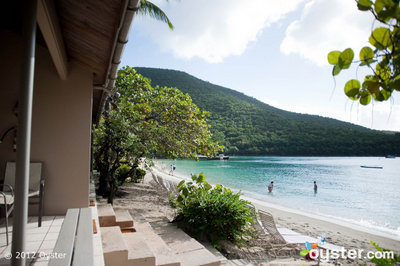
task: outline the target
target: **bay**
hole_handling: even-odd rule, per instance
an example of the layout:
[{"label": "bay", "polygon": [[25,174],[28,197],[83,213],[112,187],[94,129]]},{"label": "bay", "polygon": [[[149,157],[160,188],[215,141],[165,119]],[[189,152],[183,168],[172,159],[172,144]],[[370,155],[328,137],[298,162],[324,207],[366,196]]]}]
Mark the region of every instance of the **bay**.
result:
[{"label": "bay", "polygon": [[[374,230],[384,232],[396,236],[400,236],[400,158],[388,159],[381,157],[257,157],[235,156],[226,161],[214,160],[205,160],[197,162],[193,160],[159,160],[158,163],[165,162],[169,171],[169,166],[174,162],[177,167],[175,175],[188,177],[192,174],[204,173],[207,181],[213,184],[221,184],[234,190],[239,191],[252,198],[302,211],[336,219]],[[267,187],[271,180],[275,185],[272,193],[268,192]],[[318,192],[314,194],[313,181],[318,183]],[[370,168],[360,168],[366,166],[382,167],[382,169]]]}]

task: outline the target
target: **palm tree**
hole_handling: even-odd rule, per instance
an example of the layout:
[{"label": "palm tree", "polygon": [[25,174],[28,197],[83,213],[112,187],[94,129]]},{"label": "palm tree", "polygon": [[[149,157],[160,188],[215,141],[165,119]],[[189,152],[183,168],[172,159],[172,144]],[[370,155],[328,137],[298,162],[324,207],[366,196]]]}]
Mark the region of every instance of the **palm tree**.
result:
[{"label": "palm tree", "polygon": [[150,17],[163,22],[167,23],[170,29],[173,30],[174,28],[173,24],[171,22],[166,14],[157,6],[149,1],[145,0],[140,0],[140,5],[138,11],[139,14],[146,15],[150,16]]}]

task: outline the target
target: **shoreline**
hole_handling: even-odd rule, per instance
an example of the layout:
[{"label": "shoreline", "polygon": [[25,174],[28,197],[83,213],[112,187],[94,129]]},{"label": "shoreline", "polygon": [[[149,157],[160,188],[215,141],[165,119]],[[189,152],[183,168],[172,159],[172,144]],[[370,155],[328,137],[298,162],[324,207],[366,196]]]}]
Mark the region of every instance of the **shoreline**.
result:
[{"label": "shoreline", "polygon": [[[324,232],[326,234],[327,242],[333,244],[342,246],[347,249],[354,248],[360,248],[372,251],[376,249],[370,243],[371,240],[380,246],[392,250],[397,254],[400,250],[400,237],[394,236],[387,233],[374,230],[340,220],[334,220],[334,217],[331,218],[316,214],[310,213],[263,201],[242,195],[242,198],[253,203],[257,209],[263,210],[269,212],[274,216],[275,222],[281,226],[316,238]],[[155,161],[155,169],[165,177],[170,180],[186,180],[191,179],[183,176],[179,173],[173,176],[160,170],[159,166]]]}]

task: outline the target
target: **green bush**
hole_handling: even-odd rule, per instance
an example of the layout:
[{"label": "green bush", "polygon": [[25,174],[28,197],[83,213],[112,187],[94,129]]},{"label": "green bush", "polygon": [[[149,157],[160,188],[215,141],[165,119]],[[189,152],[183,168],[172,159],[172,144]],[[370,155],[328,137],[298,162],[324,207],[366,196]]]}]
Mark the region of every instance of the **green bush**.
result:
[{"label": "green bush", "polygon": [[220,240],[228,240],[239,245],[246,243],[245,240],[254,237],[254,230],[251,226],[255,219],[254,213],[248,205],[247,201],[240,199],[240,193],[234,193],[229,189],[217,184],[214,189],[206,180],[202,172],[198,176],[192,175],[193,182],[188,182],[182,181],[177,185],[178,195],[170,194],[170,206],[177,209],[177,215],[174,220],[183,229],[193,236],[202,240],[207,239],[217,247]]},{"label": "green bush", "polygon": [[[371,263],[372,262],[379,266],[395,266],[400,265],[400,256],[396,254],[393,251],[393,258],[377,258],[375,257],[371,259]],[[388,252],[392,252],[392,251],[388,249],[382,248],[372,241],[371,240],[371,244],[378,250],[376,251],[384,252],[387,254]]]},{"label": "green bush", "polygon": [[129,173],[131,169],[131,167],[127,164],[122,164],[116,171],[116,178],[118,181],[119,185],[120,185],[125,182],[126,178],[127,178]]},{"label": "green bush", "polygon": [[146,171],[140,168],[136,168],[136,173],[134,177],[132,178],[132,182],[137,183],[142,182],[146,173]]}]

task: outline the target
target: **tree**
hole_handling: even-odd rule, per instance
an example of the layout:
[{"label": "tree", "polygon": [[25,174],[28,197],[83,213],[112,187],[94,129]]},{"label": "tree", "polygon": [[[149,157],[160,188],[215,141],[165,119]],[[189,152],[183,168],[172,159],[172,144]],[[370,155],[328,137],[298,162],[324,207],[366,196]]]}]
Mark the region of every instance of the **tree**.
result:
[{"label": "tree", "polygon": [[122,161],[129,163],[132,168],[132,175],[135,170],[140,158],[155,155],[174,159],[179,157],[197,159],[197,154],[212,156],[221,147],[215,142],[211,142],[211,135],[207,121],[208,113],[198,109],[188,94],[184,94],[177,89],[164,87],[151,87],[150,81],[139,74],[132,68],[127,66],[119,70],[114,93],[106,100],[106,107],[94,136],[94,155],[96,166],[100,172],[100,194],[107,196],[111,203],[119,186],[123,180],[118,180],[116,173]]},{"label": "tree", "polygon": [[146,15],[147,17],[147,15],[160,21],[167,23],[170,29],[173,31],[174,27],[172,23],[169,19],[167,15],[157,6],[151,2],[146,0],[140,0],[140,5],[138,10],[139,14]]},{"label": "tree", "polygon": [[356,0],[359,11],[369,11],[382,26],[374,29],[370,35],[369,42],[373,47],[366,46],[362,48],[359,54],[360,61],[353,61],[354,57],[354,51],[350,48],[346,49],[342,52],[338,51],[333,51],[328,54],[328,60],[330,64],[334,65],[332,75],[336,76],[344,69],[348,69],[352,63],[358,63],[362,67],[366,67],[370,69],[372,73],[366,76],[361,84],[359,80],[355,79],[349,80],[345,85],[344,92],[352,100],[358,100],[363,105],[368,105],[372,98],[376,101],[386,101],[390,98],[394,90],[400,91],[400,13],[399,0]]}]

